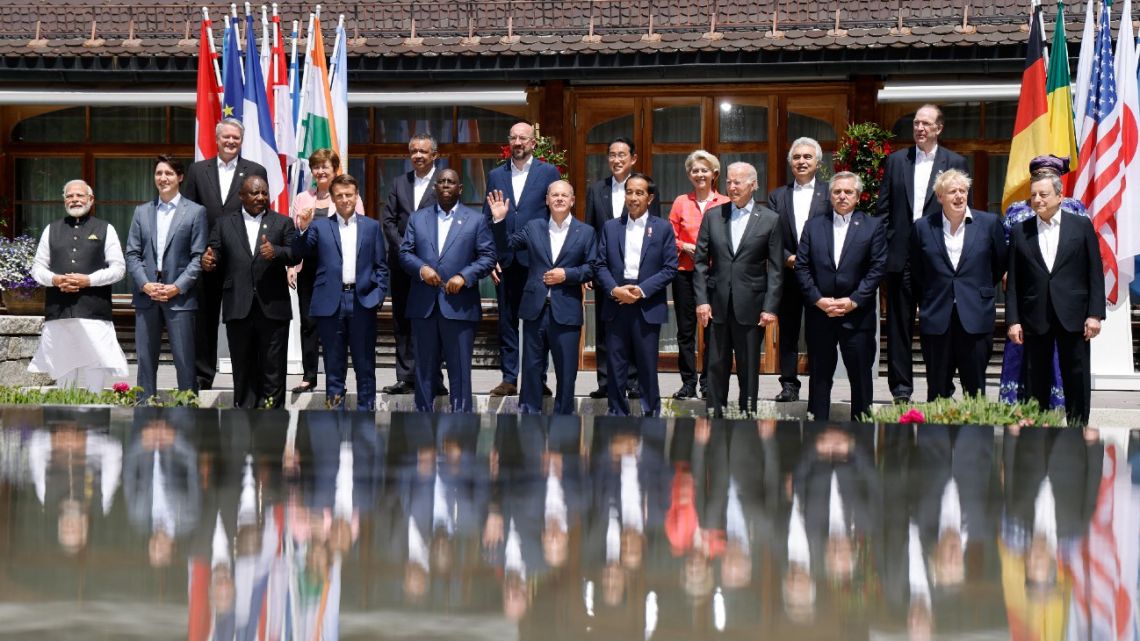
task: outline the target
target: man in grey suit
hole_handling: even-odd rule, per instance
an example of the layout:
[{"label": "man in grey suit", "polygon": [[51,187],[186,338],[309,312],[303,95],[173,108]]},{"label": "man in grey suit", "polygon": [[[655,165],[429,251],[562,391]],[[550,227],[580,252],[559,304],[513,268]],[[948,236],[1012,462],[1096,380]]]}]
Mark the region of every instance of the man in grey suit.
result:
[{"label": "man in grey suit", "polygon": [[168,332],[180,390],[197,391],[195,360],[195,322],[198,305],[198,283],[201,272],[200,260],[208,241],[206,208],[181,195],[179,189],[185,175],[180,161],[159,155],[155,160],[154,179],[158,194],[156,199],[139,205],[135,210],[129,231],[125,255],[126,267],[134,283],[133,304],[136,311],[135,338],[138,361],[137,383],[143,390],[144,399],[156,393],[156,378],[162,331],[164,324]]},{"label": "man in grey suit", "polygon": [[740,405],[742,412],[755,413],[758,394],[758,378],[763,330],[776,322],[782,286],[783,239],[779,214],[752,200],[759,181],[755,167],[747,163],[739,162],[728,166],[726,186],[730,202],[708,211],[701,224],[694,259],[696,275],[694,279],[697,319],[702,328],[712,323],[710,334],[709,406],[718,417],[727,405],[729,378],[734,353],[740,387]]}]

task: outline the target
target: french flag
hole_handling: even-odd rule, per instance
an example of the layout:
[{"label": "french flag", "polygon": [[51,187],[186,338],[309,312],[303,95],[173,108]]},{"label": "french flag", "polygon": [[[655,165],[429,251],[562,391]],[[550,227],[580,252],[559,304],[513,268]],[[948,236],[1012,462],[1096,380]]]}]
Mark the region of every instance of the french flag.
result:
[{"label": "french flag", "polygon": [[[270,201],[276,201],[285,189],[285,182],[275,141],[273,120],[270,114],[266,92],[266,85],[262,71],[253,29],[253,16],[247,15],[246,45],[244,65],[245,69],[242,120],[245,130],[242,147],[241,156],[262,165],[267,171]],[[289,212],[278,212],[287,216]]]}]

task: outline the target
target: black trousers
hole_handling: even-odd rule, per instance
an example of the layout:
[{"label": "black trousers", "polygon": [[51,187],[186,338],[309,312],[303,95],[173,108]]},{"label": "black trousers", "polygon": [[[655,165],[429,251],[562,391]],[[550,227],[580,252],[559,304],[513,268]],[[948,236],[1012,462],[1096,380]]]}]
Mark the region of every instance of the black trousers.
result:
[{"label": "black trousers", "polygon": [[848,329],[842,326],[843,318],[831,318],[815,307],[806,309],[805,323],[808,340],[809,370],[809,390],[808,409],[817,421],[829,419],[833,378],[838,361],[837,350],[841,353],[851,386],[851,417],[855,420],[870,409],[873,397],[872,370],[877,352],[874,332]]},{"label": "black trousers", "polygon": [[211,390],[217,371],[219,325],[221,310],[222,288],[224,277],[219,271],[207,272],[203,271],[197,284],[199,288],[198,297],[198,307],[195,323],[195,366],[198,390]]},{"label": "black trousers", "polygon": [[706,348],[702,358],[702,366],[698,377],[696,361],[698,323],[696,317],[696,300],[693,282],[695,271],[678,271],[672,283],[672,290],[677,330],[678,352],[678,364],[683,386],[695,389],[706,387],[709,367],[709,337],[708,328],[703,330]]},{"label": "black trousers", "polygon": [[320,348],[320,338],[317,321],[308,316],[312,301],[317,263],[315,257],[303,264],[301,272],[297,275],[297,288],[299,307],[300,334],[302,357],[303,381],[309,383],[310,389],[315,388],[317,383]]},{"label": "black trousers", "polygon": [[763,329],[757,324],[743,325],[736,321],[731,298],[727,312],[720,322],[710,323],[710,372],[709,407],[717,417],[721,417],[728,404],[729,379],[734,356],[740,390],[740,411],[751,414],[755,414],[758,394],[758,380]]},{"label": "black trousers", "polygon": [[251,312],[243,319],[232,320],[226,323],[227,335],[231,350],[234,386],[234,407],[247,409],[264,408],[280,408],[284,406],[288,334],[289,321],[266,318],[256,302],[251,306]]},{"label": "black trousers", "polygon": [[415,385],[415,363],[411,324],[406,317],[407,300],[409,295],[411,280],[399,264],[389,263],[390,271],[390,296],[392,304],[393,324],[396,352],[395,372],[397,381]]},{"label": "black trousers", "polygon": [[963,328],[955,305],[951,312],[950,326],[945,334],[924,334],[920,336],[924,361],[926,365],[928,386],[927,401],[952,397],[954,390],[953,376],[957,370],[964,393],[968,395],[985,394],[985,372],[992,349],[992,333],[976,334],[967,333]]},{"label": "black trousers", "polygon": [[901,272],[890,272],[886,274],[887,294],[887,334],[888,386],[893,397],[910,397],[913,392],[913,370],[912,349],[916,308],[908,264]]},{"label": "black trousers", "polygon": [[783,275],[784,279],[778,317],[779,337],[779,362],[780,372],[779,381],[782,388],[789,387],[798,391],[801,385],[798,379],[799,334],[804,313],[803,296],[793,270],[784,269]]},{"label": "black trousers", "polygon": [[1029,397],[1036,399],[1041,407],[1048,409],[1053,381],[1053,361],[1054,347],[1058,357],[1062,386],[1064,392],[1066,418],[1070,425],[1087,426],[1091,408],[1091,394],[1090,343],[1084,340],[1083,332],[1066,332],[1057,320],[1051,309],[1048,333],[1038,335],[1024,334],[1024,353],[1026,362]]}]

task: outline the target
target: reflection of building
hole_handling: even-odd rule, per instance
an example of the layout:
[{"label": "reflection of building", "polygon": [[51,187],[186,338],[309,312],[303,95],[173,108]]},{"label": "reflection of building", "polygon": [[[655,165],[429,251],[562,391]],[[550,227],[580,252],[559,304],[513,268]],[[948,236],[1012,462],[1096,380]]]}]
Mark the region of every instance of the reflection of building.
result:
[{"label": "reflection of building", "polygon": [[[922,100],[942,102],[947,118],[944,143],[967,156],[975,176],[975,207],[993,210],[1000,198],[1017,94],[985,83],[1017,84],[1024,61],[1024,6],[1010,0],[972,5],[964,21],[961,5],[922,0],[897,9],[893,3],[845,3],[838,8],[823,3],[610,1],[603,3],[474,0],[462,5],[348,2],[326,6],[326,28],[338,12],[347,14],[351,76],[349,172],[361,178],[368,214],[376,215],[392,178],[405,171],[406,141],[414,130],[430,130],[441,142],[442,162],[461,171],[467,203],[482,199],[485,174],[497,163],[511,123],[520,116],[535,120],[569,152],[571,179],[579,193],[605,170],[606,142],[619,134],[633,137],[639,152],[638,169],[656,177],[664,207],[690,187],[682,172],[685,154],[700,146],[723,161],[748,160],[760,169],[760,197],[789,178],[784,158],[788,143],[800,136],[815,136],[829,155],[848,121],[874,120],[895,129],[904,144],[910,137],[909,116]],[[0,196],[15,205],[2,213],[19,230],[38,228],[58,213],[58,191],[66,178],[83,177],[94,186],[99,214],[125,230],[133,205],[152,195],[149,158],[160,149],[187,158],[192,154],[195,42],[181,39],[196,32],[198,6],[158,4],[121,10],[66,1],[20,10],[5,21],[5,78],[26,88],[0,92],[1,151],[8,180],[0,183]],[[673,330],[665,328],[662,350],[666,366],[672,364]],[[303,18],[301,5],[287,3],[281,10],[286,21]],[[1081,19],[1084,4],[1072,7],[1070,22]],[[922,91],[907,90],[905,82],[926,83]],[[210,7],[216,19],[225,9]]]}]

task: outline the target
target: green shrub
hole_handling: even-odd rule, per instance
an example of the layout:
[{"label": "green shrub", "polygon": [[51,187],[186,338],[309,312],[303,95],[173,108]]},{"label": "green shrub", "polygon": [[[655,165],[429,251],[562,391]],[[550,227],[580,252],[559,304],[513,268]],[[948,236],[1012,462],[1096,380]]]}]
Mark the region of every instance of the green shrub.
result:
[{"label": "green shrub", "polygon": [[866,422],[887,423],[907,423],[962,424],[1004,426],[1012,425],[1065,426],[1066,420],[1063,410],[1042,410],[1035,400],[1014,404],[987,399],[983,396],[968,396],[961,399],[939,399],[931,402],[887,405],[874,408],[870,416],[864,415],[861,419]]}]

